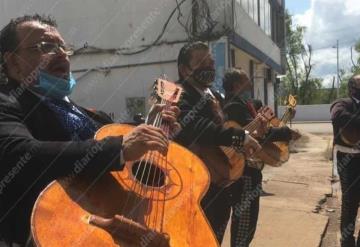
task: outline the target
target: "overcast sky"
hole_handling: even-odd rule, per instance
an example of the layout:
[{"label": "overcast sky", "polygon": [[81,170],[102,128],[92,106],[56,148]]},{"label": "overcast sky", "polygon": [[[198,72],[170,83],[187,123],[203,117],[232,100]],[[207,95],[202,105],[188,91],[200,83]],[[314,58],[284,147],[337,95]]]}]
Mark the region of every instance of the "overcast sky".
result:
[{"label": "overcast sky", "polygon": [[314,52],[314,57],[313,61],[315,65],[313,76],[321,77],[325,79],[325,84],[329,84],[336,73],[336,49],[332,47],[336,46],[336,41],[339,40],[339,52],[340,68],[348,71],[351,66],[351,48],[360,38],[360,0],[286,0],[286,6],[289,11],[294,17],[294,22],[307,27],[304,43],[312,45]]}]

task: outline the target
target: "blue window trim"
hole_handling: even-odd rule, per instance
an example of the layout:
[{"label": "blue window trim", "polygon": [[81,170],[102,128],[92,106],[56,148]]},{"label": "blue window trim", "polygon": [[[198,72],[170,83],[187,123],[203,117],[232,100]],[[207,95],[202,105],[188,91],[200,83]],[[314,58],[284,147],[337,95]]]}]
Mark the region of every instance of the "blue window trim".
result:
[{"label": "blue window trim", "polygon": [[273,69],[279,73],[283,73],[282,66],[278,64],[268,56],[241,36],[235,33],[233,33],[229,35],[229,40],[231,44],[244,51],[261,61],[262,61]]}]

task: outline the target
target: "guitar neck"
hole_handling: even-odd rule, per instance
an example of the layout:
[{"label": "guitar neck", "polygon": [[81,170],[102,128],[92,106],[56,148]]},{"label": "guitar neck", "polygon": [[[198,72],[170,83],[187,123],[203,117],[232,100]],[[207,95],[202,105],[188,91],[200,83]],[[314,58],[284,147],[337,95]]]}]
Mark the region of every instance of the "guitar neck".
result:
[{"label": "guitar neck", "polygon": [[252,133],[260,127],[261,123],[261,119],[258,117],[257,116],[254,120],[244,127],[244,130],[246,130],[250,132],[251,133]]},{"label": "guitar neck", "polygon": [[289,122],[291,114],[292,108],[290,108],[288,107],[282,117],[281,120],[279,127],[283,127],[284,126]]}]

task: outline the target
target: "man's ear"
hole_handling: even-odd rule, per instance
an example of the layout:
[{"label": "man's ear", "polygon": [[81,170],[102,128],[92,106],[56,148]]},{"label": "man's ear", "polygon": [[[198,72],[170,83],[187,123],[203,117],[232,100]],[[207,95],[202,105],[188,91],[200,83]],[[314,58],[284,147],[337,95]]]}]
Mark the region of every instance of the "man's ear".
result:
[{"label": "man's ear", "polygon": [[178,67],[179,74],[184,78],[185,78],[189,75],[188,70],[189,70],[187,66],[182,64],[181,63]]},{"label": "man's ear", "polygon": [[18,58],[17,58],[15,53],[13,52],[5,52],[4,57],[4,62],[6,65],[7,72],[12,75],[21,73],[20,72],[20,69],[18,61]]}]

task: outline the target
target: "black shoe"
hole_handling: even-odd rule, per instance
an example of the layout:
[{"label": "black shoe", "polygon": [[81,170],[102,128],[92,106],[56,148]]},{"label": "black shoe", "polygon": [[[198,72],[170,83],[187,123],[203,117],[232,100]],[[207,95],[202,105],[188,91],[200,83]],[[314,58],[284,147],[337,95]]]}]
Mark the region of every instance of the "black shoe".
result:
[{"label": "black shoe", "polygon": [[341,247],[356,247],[355,242],[355,238],[351,236],[351,237],[344,239],[341,240]]}]

